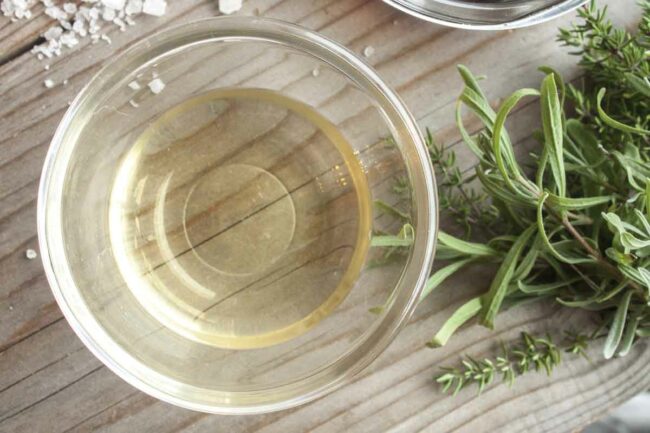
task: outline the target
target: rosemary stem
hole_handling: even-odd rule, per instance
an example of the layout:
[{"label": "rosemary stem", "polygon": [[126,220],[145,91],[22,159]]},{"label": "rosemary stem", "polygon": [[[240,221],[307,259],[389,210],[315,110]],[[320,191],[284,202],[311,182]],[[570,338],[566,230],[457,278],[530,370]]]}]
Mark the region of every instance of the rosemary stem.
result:
[{"label": "rosemary stem", "polygon": [[[607,260],[596,250],[589,244],[573,225],[569,222],[567,218],[564,217],[560,219],[562,224],[571,235],[583,248],[587,253],[591,256],[613,276],[618,280],[622,282],[627,279],[620,271],[620,270],[613,265]],[[633,281],[629,281],[629,285],[641,296],[641,298],[647,301],[647,296],[643,288]]]}]

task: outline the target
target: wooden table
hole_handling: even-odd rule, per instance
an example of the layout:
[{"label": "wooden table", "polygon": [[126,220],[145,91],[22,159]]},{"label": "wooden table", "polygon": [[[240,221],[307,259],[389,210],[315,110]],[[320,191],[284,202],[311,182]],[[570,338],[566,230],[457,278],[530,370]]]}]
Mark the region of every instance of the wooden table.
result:
[{"label": "wooden table", "polygon": [[[171,1],[164,18],[144,17],[126,32],[111,30],[112,45],[85,43],[50,62],[50,71],[28,51],[51,22],[39,6],[30,22],[13,23],[0,19],[0,271],[0,432],[66,432],[73,431],[150,432],[377,432],[382,431],[417,432],[567,432],[575,430],[650,386],[650,350],[642,342],[625,358],[603,363],[598,346],[592,349],[592,362],[571,357],[549,378],[539,373],[520,378],[513,389],[501,384],[489,387],[479,398],[471,388],[452,398],[441,394],[431,379],[441,365],[457,364],[462,352],[480,356],[493,353],[498,341],[515,340],[520,330],[557,333],[569,323],[585,323],[575,313],[547,305],[524,307],[502,314],[493,333],[477,326],[466,327],[445,349],[430,350],[423,346],[448,315],[465,300],[486,288],[486,270],[475,270],[450,280],[418,309],[410,323],[382,356],[351,384],[309,405],[282,412],[260,416],[228,417],[191,412],[162,403],[132,388],[101,364],[81,343],[63,318],[51,294],[39,260],[27,260],[25,250],[37,248],[36,225],[37,186],[43,160],[54,131],[70,100],[106,60],[116,55],[135,40],[170,25],[217,14],[216,0]],[[367,45],[376,48],[368,60],[400,94],[422,125],[432,127],[441,141],[451,145],[460,141],[453,120],[453,103],[462,86],[454,68],[459,62],[470,66],[475,73],[490,75],[484,85],[494,102],[518,87],[539,85],[538,65],[551,64],[571,78],[577,77],[576,61],[554,42],[557,26],[568,24],[571,15],[531,29],[497,32],[468,32],[425,23],[399,13],[378,0],[247,0],[241,14],[260,14],[294,22],[323,33],[360,54]],[[521,146],[532,145],[530,129],[539,123],[536,103],[520,106],[511,121],[511,134]],[[632,27],[640,15],[633,0],[609,0],[614,20]],[[42,84],[46,78],[69,83],[49,89]],[[468,169],[474,162],[460,146],[459,155]]]}]

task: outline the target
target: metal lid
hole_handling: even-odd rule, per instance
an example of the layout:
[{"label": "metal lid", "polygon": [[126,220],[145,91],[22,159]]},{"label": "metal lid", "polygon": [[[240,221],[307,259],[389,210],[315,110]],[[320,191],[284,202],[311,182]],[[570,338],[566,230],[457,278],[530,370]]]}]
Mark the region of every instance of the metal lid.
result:
[{"label": "metal lid", "polygon": [[584,4],[588,0],[383,0],[387,3],[405,12],[422,19],[444,25],[461,28],[472,29],[493,30],[523,27],[537,24],[558,16]]}]

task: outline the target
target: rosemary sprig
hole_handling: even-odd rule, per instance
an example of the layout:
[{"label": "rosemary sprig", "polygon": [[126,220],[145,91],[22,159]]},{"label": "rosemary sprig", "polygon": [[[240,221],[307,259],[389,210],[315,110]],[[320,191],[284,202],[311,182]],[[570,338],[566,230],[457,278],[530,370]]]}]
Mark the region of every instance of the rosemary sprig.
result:
[{"label": "rosemary sprig", "polygon": [[[580,23],[560,32],[558,41],[574,49],[585,75],[581,86],[565,85],[559,73],[548,67],[539,68],[544,75],[539,89],[521,89],[508,96],[497,110],[493,109],[472,72],[460,65],[458,69],[465,86],[458,100],[456,118],[463,141],[479,160],[473,175],[466,176],[458,169],[454,153],[435,144],[431,133],[427,131],[427,144],[440,181],[441,208],[466,230],[464,239],[440,232],[436,259],[448,262],[430,276],[422,298],[436,290],[449,276],[477,263],[493,263],[496,273],[485,293],[458,307],[428,344],[432,347],[444,345],[459,327],[476,317],[485,327],[496,327],[499,312],[523,302],[550,299],[566,307],[593,311],[597,316],[597,328],[605,333],[603,357],[625,356],[636,340],[650,336],[650,54],[650,0],[640,1],[643,17],[635,35],[614,27],[607,18],[605,9],[598,9],[593,1],[579,11]],[[477,361],[466,359],[463,370],[449,370],[441,381],[449,389],[476,382],[481,389],[489,383],[497,372],[506,373],[508,380],[538,365],[550,372],[560,359],[550,339],[526,336],[523,346],[527,350],[511,351],[500,359]],[[523,98],[538,98],[541,110],[540,149],[525,168],[517,159],[506,125],[510,113]],[[472,137],[464,127],[463,109],[470,110],[483,124],[485,129]],[[584,354],[587,339],[576,337],[568,349],[571,353]],[[407,196],[406,182],[397,181],[394,192]],[[407,246],[389,246],[395,251],[409,251]],[[546,361],[531,361],[530,355]],[[479,183],[478,193],[471,183]]]},{"label": "rosemary sprig", "polygon": [[[649,36],[650,2],[643,1],[644,19],[636,35],[615,29],[593,2],[579,12],[584,22],[560,33],[560,38],[565,44],[578,48],[586,78],[582,89],[566,86],[558,73],[547,67],[539,69],[546,74],[539,89],[520,89],[506,99],[497,110],[493,110],[472,73],[465,67],[458,67],[466,87],[459,98],[457,114],[458,125],[465,142],[480,160],[474,172],[495,210],[495,219],[506,227],[499,236],[488,236],[488,242],[458,244],[460,240],[447,235],[441,239],[443,258],[462,266],[488,261],[498,264],[494,279],[485,294],[460,307],[431,341],[430,346],[443,345],[461,325],[477,315],[483,326],[494,327],[499,312],[508,306],[531,300],[551,298],[567,307],[599,311],[602,326],[609,331],[603,351],[606,358],[624,355],[650,325],[650,207],[650,97],[650,57],[647,53]],[[509,114],[522,98],[538,97],[542,114],[541,150],[533,159],[533,177],[515,158],[514,149],[505,126]],[[480,119],[486,128],[473,138],[465,131],[461,108],[467,108]],[[481,256],[475,253],[482,247],[490,247],[495,253]],[[435,167],[444,172],[454,170],[438,160]]]}]

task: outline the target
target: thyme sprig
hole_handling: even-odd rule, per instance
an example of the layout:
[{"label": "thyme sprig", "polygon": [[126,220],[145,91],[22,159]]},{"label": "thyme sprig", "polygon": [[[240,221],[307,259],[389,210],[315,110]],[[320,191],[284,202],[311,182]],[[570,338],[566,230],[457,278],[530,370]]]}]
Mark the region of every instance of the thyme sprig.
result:
[{"label": "thyme sprig", "polygon": [[549,375],[561,362],[562,352],[580,355],[588,359],[584,350],[589,337],[582,334],[567,334],[567,338],[562,346],[558,346],[549,336],[543,337],[536,337],[526,332],[521,332],[519,344],[509,345],[501,344],[501,354],[493,359],[487,358],[478,360],[466,355],[461,361],[461,366],[457,368],[441,367],[442,373],[435,377],[435,381],[441,385],[443,392],[451,391],[454,395],[470,385],[476,385],[479,394],[497,378],[512,387],[517,377],[532,371],[538,372],[542,371]]},{"label": "thyme sprig", "polygon": [[478,225],[482,228],[482,231],[493,235],[497,233],[492,229],[498,222],[499,211],[489,203],[489,197],[486,193],[471,187],[470,184],[476,180],[476,174],[465,177],[456,163],[456,152],[436,143],[430,128],[425,129],[425,141],[432,163],[436,169],[436,173],[438,177],[439,203],[440,209],[452,217],[455,222],[463,228],[467,238],[472,237],[472,228]]}]

